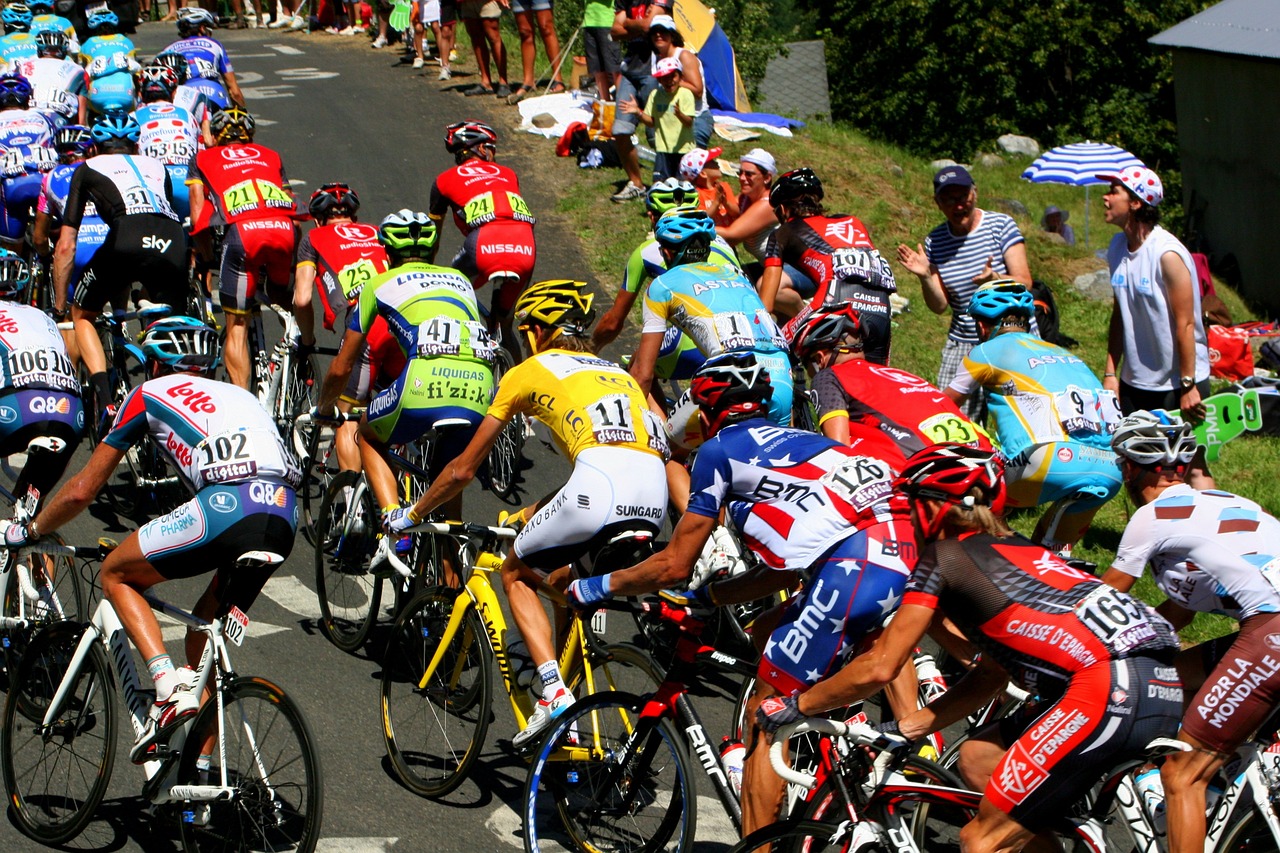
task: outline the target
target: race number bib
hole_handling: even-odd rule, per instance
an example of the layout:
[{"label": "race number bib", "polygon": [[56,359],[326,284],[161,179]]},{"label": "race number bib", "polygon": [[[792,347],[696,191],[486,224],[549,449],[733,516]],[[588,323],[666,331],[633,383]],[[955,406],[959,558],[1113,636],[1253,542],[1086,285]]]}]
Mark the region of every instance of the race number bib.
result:
[{"label": "race number bib", "polygon": [[128,215],[152,213],[160,213],[171,218],[176,218],[167,200],[151,192],[144,187],[137,186],[128,188],[121,195]]},{"label": "race number bib", "polygon": [[891,484],[893,475],[889,466],[878,460],[862,456],[857,456],[846,459],[821,478],[820,483],[839,498],[860,511],[888,497],[892,491]]},{"label": "race number bib", "polygon": [[671,460],[671,452],[667,439],[666,426],[661,417],[647,408],[642,410],[642,422],[648,434],[648,447],[659,454],[665,463]]},{"label": "race number bib", "polygon": [[930,438],[936,443],[951,443],[972,444],[977,442],[979,435],[975,427],[967,420],[957,415],[943,412],[936,414],[921,422],[917,428],[920,433]]},{"label": "race number bib", "polygon": [[[495,198],[493,192],[485,192],[474,197],[463,207],[463,218],[469,228],[473,228],[495,220],[497,214]],[[513,219],[533,224],[535,220],[523,198],[519,194],[508,191],[505,194]]]},{"label": "race number bib", "polygon": [[593,434],[596,442],[602,444],[627,443],[636,441],[636,435],[632,414],[630,397],[625,394],[613,394],[602,397],[595,403],[587,407],[591,422]]},{"label": "race number bib", "polygon": [[871,281],[879,269],[879,264],[870,251],[856,248],[841,248],[832,253],[831,259],[833,274],[837,280]]},{"label": "race number bib", "polygon": [[234,217],[259,207],[269,207],[283,209],[292,209],[293,203],[288,193],[282,187],[262,179],[248,179],[232,186],[222,193],[221,198],[225,214],[230,217]]},{"label": "race number bib", "polygon": [[483,325],[477,322],[463,321],[447,317],[437,317],[419,326],[415,353],[417,357],[456,356],[470,354],[487,361],[492,361],[494,354],[494,345]]},{"label": "race number bib", "polygon": [[1151,614],[1133,598],[1101,583],[1097,588],[1078,603],[1075,608],[1075,615],[1103,644],[1114,657],[1120,658],[1156,639],[1158,635],[1155,627],[1150,620]]},{"label": "race number bib", "polygon": [[24,174],[26,170],[25,159],[21,150],[16,148],[9,148],[4,150],[0,157],[0,173],[6,176],[12,176]]},{"label": "race number bib", "polygon": [[207,485],[242,480],[256,475],[258,468],[252,435],[246,430],[233,430],[209,436],[196,445],[194,455],[202,484]]},{"label": "race number bib", "polygon": [[338,272],[339,284],[349,305],[354,305],[358,300],[361,292],[365,284],[378,274],[376,267],[370,259],[361,259],[356,262],[348,265]]},{"label": "race number bib", "polygon": [[1092,435],[1100,433],[1103,429],[1096,400],[1093,391],[1069,384],[1066,389],[1055,396],[1055,402],[1063,428],[1069,435],[1078,435],[1085,434]]},{"label": "race number bib", "polygon": [[719,344],[723,351],[752,348],[755,343],[754,330],[751,322],[744,312],[725,312],[714,315],[713,320]]},{"label": "race number bib", "polygon": [[1099,417],[1106,434],[1114,433],[1123,416],[1117,394],[1113,390],[1101,389],[1096,392]]},{"label": "race number bib", "polygon": [[161,161],[167,165],[185,165],[190,162],[196,151],[195,145],[189,140],[182,138],[151,140],[142,149],[143,154]]},{"label": "race number bib", "polygon": [[75,378],[75,371],[67,355],[53,348],[28,348],[8,353],[6,366],[8,371],[10,387],[20,388],[37,385],[68,391],[77,391],[79,382]]}]

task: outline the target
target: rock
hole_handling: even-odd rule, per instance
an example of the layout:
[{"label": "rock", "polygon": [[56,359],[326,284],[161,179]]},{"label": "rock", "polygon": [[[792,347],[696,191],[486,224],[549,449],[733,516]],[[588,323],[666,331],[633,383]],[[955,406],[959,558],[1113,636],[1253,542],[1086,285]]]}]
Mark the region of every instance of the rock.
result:
[{"label": "rock", "polygon": [[891,164],[889,168],[890,173],[895,177],[900,178],[904,177],[905,172],[902,167],[896,164]]},{"label": "rock", "polygon": [[1037,141],[1029,137],[1010,134],[999,136],[997,142],[1000,148],[1007,153],[1033,158],[1039,156],[1041,149]]},{"label": "rock", "polygon": [[984,153],[979,156],[977,160],[977,165],[986,168],[993,168],[1005,165],[1006,161],[998,155],[990,153]]},{"label": "rock", "polygon": [[933,161],[930,164],[931,171],[937,172],[937,171],[950,166],[959,165],[953,160],[944,158]]},{"label": "rock", "polygon": [[1092,301],[1105,302],[1113,300],[1113,293],[1110,283],[1110,274],[1108,269],[1102,269],[1094,272],[1081,275],[1074,279],[1073,284],[1079,294]]},{"label": "rock", "polygon": [[1064,245],[1066,244],[1065,238],[1060,234],[1054,232],[1038,231],[1038,236],[1042,239],[1053,244]]},{"label": "rock", "polygon": [[549,113],[541,113],[532,117],[530,121],[535,127],[543,129],[555,126],[556,122],[556,118]]},{"label": "rock", "polygon": [[1030,213],[1023,203],[1015,199],[1001,199],[997,198],[991,202],[995,208],[1012,216],[1030,217]]},{"label": "rock", "polygon": [[914,215],[914,211],[910,208],[906,207],[899,208],[899,217],[904,220],[908,220]]}]

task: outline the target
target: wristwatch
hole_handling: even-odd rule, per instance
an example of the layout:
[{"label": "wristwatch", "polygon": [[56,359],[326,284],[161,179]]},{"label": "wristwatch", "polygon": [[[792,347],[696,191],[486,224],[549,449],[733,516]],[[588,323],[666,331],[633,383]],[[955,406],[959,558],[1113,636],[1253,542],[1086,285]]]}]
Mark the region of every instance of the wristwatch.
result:
[{"label": "wristwatch", "polygon": [[1193,376],[1184,376],[1186,375],[1180,377],[1180,389],[1183,391],[1189,390],[1195,386],[1195,380]]}]

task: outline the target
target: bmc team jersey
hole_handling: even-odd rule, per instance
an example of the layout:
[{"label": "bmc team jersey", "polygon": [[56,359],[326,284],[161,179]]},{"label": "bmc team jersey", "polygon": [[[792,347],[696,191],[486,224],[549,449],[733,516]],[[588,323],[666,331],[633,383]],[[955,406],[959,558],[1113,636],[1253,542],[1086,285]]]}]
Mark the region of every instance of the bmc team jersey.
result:
[{"label": "bmc team jersey", "polygon": [[375,278],[360,291],[359,301],[351,316],[348,328],[368,336],[379,316],[383,317],[402,352],[409,357],[426,358],[443,356],[491,365],[494,353],[494,345],[482,320],[471,284],[455,270],[423,263],[410,263],[392,269]]},{"label": "bmc team jersey", "polygon": [[12,178],[19,165],[29,173],[49,168],[58,161],[52,145],[55,128],[51,120],[42,112],[35,109],[0,110],[0,159],[6,179]]},{"label": "bmc team jersey", "polygon": [[533,225],[536,221],[520,193],[519,179],[513,170],[497,163],[471,159],[440,174],[432,186],[428,211],[431,217],[440,220],[448,209],[453,209],[456,224],[464,235],[490,222],[503,220],[523,222]]},{"label": "bmc team jersey", "polygon": [[691,338],[703,354],[711,356],[734,350],[752,350],[764,353],[776,353],[786,350],[786,345],[777,326],[748,279],[736,267],[704,264],[682,264],[662,274],[650,284],[643,303],[643,333],[665,333],[668,325],[676,326]]},{"label": "bmc team jersey", "polygon": [[199,149],[200,128],[190,112],[172,103],[154,102],[139,106],[134,113],[140,128],[138,147],[139,153],[156,159],[168,166],[182,166],[184,172]]},{"label": "bmc team jersey", "polygon": [[969,638],[1001,665],[1018,685],[1045,698],[1060,694],[1073,674],[1098,663],[1137,655],[1158,656],[1175,654],[1180,645],[1173,627],[1143,602],[1102,583],[1097,577],[1075,569],[1042,547],[1016,534],[1005,538],[979,533],[931,543],[925,548],[907,586],[902,604],[938,609],[951,618]]},{"label": "bmc team jersey", "polygon": [[1,302],[0,307],[0,366],[3,372],[0,388],[4,393],[26,390],[52,390],[68,392],[78,396],[80,387],[63,339],[53,319],[38,309],[17,303]]},{"label": "bmc team jersey", "polygon": [[227,73],[235,73],[230,60],[224,47],[215,39],[204,36],[193,36],[177,40],[164,49],[163,53],[178,53],[187,59],[190,78],[219,80]]},{"label": "bmc team jersey", "polygon": [[554,349],[535,355],[509,370],[503,377],[488,414],[505,421],[523,412],[549,427],[562,454],[572,463],[585,450],[596,447],[620,447],[638,450],[661,457],[666,453],[665,433],[656,415],[650,412],[645,397],[632,377],[618,365],[590,354]]},{"label": "bmc team jersey", "polygon": [[749,547],[774,569],[807,569],[841,540],[859,530],[887,522],[901,521],[901,538],[877,542],[876,553],[866,555],[866,559],[881,565],[892,565],[914,556],[916,548],[905,499],[894,495],[891,486],[893,473],[888,465],[814,433],[777,426],[761,418],[727,426],[701,446],[692,466],[688,512],[716,519],[725,503]]},{"label": "bmc team jersey", "polygon": [[907,457],[928,446],[944,442],[962,443],[975,448],[990,449],[990,442],[941,391],[925,380],[908,372],[859,359],[842,363],[819,372],[813,381],[820,424],[833,417],[842,416],[849,419],[850,446],[857,451],[888,462],[896,470],[901,470]]},{"label": "bmc team jersey", "polygon": [[112,228],[125,216],[153,214],[178,221],[170,201],[172,193],[167,172],[163,164],[153,158],[136,155],[103,154],[84,161],[72,176],[65,207],[63,224],[78,229],[88,204],[92,202],[98,216]]},{"label": "bmc team jersey", "polygon": [[1135,578],[1140,577],[1149,562],[1156,582],[1167,596],[1182,607],[1199,612],[1218,612],[1240,621],[1261,613],[1280,614],[1280,522],[1251,500],[1218,490],[1198,491],[1183,483],[1166,489],[1156,500],[1137,509],[1126,527],[1112,567]]},{"label": "bmc team jersey", "polygon": [[990,392],[988,402],[1004,457],[1013,459],[1034,446],[1070,439],[1110,453],[1110,437],[1121,416],[1115,393],[1106,390],[1082,360],[1065,350],[1028,333],[1008,332],[975,346],[964,359],[964,369],[958,372],[949,389],[966,396],[984,387]]},{"label": "bmc team jersey", "polygon": [[324,313],[323,321],[325,328],[332,330],[340,308],[345,326],[349,309],[356,305],[366,284],[388,270],[389,262],[385,250],[378,238],[378,228],[368,224],[355,222],[344,222],[315,227],[302,237],[296,252],[297,264],[314,266]]},{"label": "bmc team jersey", "polygon": [[65,118],[75,118],[79,113],[79,96],[87,95],[88,81],[84,69],[73,61],[44,57],[19,61],[13,69],[28,79],[33,89],[31,106],[36,109],[55,113]]},{"label": "bmc team jersey", "polygon": [[200,222],[193,223],[192,232],[197,233],[213,226],[233,224],[246,220],[288,218],[296,212],[280,156],[274,151],[261,145],[236,143],[216,146],[195,153],[188,171],[187,184],[202,182],[206,185],[208,202],[201,211]]},{"label": "bmc team jersey", "polygon": [[300,480],[300,470],[277,432],[274,423],[254,395],[236,386],[191,374],[175,374],[146,381],[128,393],[104,442],[119,450],[125,450],[149,434],[193,493],[212,486],[264,479],[275,480],[296,487]]}]

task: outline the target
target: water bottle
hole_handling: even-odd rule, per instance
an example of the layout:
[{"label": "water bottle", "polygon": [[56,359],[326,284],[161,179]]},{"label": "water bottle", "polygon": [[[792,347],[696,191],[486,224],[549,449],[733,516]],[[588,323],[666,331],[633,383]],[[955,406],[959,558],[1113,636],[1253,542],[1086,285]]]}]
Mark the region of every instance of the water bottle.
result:
[{"label": "water bottle", "polygon": [[744,745],[741,741],[725,736],[722,741],[720,753],[724,770],[735,796],[740,797],[744,762],[746,750]]},{"label": "water bottle", "polygon": [[925,703],[931,702],[947,691],[947,684],[933,657],[927,654],[920,654],[915,658],[915,662],[921,697]]},{"label": "water bottle", "polygon": [[1163,837],[1166,833],[1166,807],[1163,787],[1158,768],[1151,767],[1135,775],[1135,785],[1144,808],[1151,821],[1154,830],[1158,837]]},{"label": "water bottle", "polygon": [[536,678],[537,672],[526,644],[517,629],[513,626],[507,629],[504,636],[504,646],[515,685],[520,689],[529,690],[540,679]]}]

